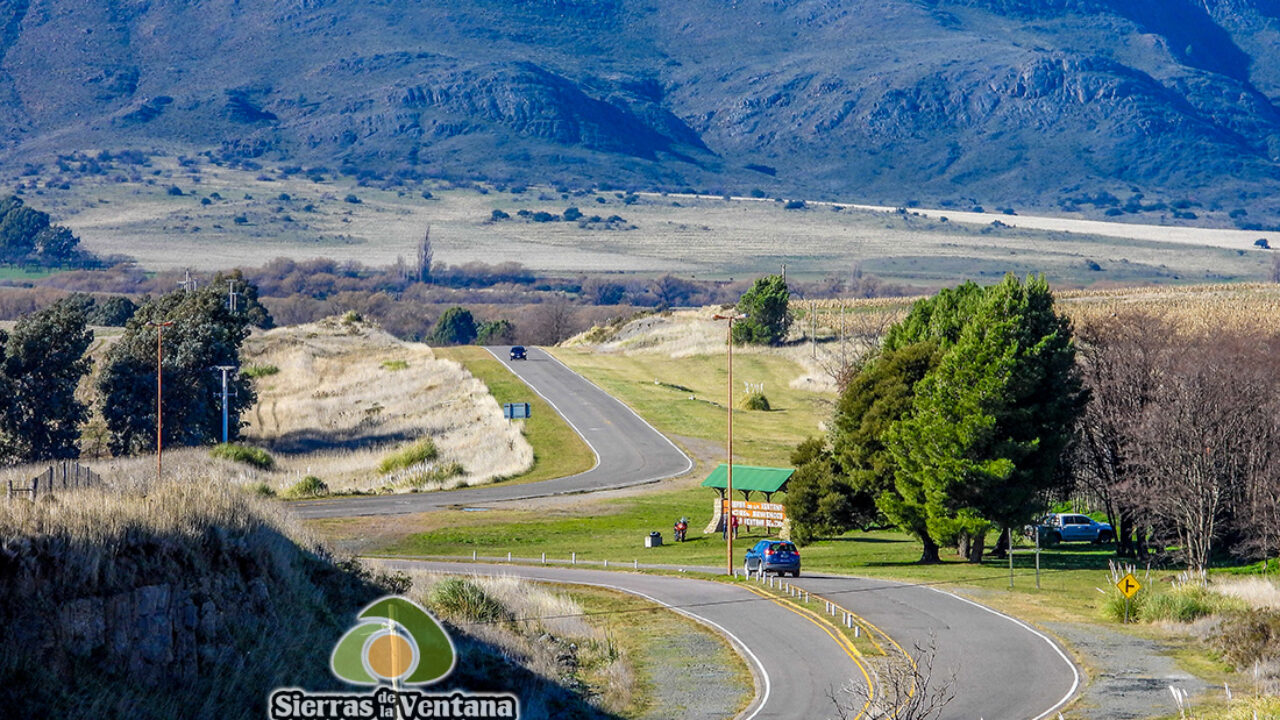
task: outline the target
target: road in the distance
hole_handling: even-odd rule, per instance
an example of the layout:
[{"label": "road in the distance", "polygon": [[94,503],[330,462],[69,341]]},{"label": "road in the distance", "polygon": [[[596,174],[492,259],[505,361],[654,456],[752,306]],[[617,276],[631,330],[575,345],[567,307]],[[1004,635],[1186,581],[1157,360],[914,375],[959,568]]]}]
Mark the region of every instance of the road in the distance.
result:
[{"label": "road in the distance", "polygon": [[[506,566],[407,561],[383,561],[391,569],[518,576],[546,582],[587,584],[630,592],[675,609],[707,623],[735,643],[756,676],[756,701],[740,716],[742,720],[817,720],[839,716],[828,695],[851,681],[865,685],[864,675],[854,660],[819,624],[738,586],[688,578],[551,567]],[[727,708],[717,720],[731,717],[735,708]]]},{"label": "road in the distance", "polygon": [[447,491],[329,499],[288,503],[288,507],[303,518],[343,517],[423,512],[454,507],[592,491],[647,483],[679,475],[691,469],[692,461],[672,443],[621,402],[585,379],[539,348],[528,348],[526,361],[509,361],[507,348],[488,348],[495,357],[557,410],[561,415],[590,445],[598,459],[595,467],[577,475],[534,483],[509,485],[497,484]]}]

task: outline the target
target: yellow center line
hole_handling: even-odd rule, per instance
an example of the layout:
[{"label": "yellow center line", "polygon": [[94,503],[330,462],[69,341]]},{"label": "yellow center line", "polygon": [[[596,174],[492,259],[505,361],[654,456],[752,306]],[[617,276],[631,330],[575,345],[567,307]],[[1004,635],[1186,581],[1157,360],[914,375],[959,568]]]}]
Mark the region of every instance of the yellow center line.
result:
[{"label": "yellow center line", "polygon": [[[881,635],[896,648],[901,655],[911,666],[914,672],[918,667],[916,661],[893,637],[877,626],[859,615],[821,596],[813,595],[815,597],[831,604],[854,617],[859,623],[865,626],[870,630]],[[872,633],[868,631],[868,638],[881,654],[886,654],[883,648],[875,639]],[[914,695],[915,689],[915,677],[912,681],[912,687],[908,692],[909,697]]]},{"label": "yellow center line", "polygon": [[851,659],[858,668],[867,684],[868,689],[867,700],[862,709],[852,720],[858,720],[864,716],[874,697],[874,687],[873,682],[860,652],[844,634],[833,624],[820,615],[811,610],[786,599],[767,593],[748,584],[741,586],[759,596],[767,599],[803,617],[816,625],[832,638]]}]

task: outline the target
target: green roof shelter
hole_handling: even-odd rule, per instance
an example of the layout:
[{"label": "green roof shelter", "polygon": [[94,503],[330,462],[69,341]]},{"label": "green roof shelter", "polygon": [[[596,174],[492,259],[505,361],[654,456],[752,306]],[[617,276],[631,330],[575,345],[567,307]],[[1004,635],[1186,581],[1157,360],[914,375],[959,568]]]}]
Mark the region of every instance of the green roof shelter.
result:
[{"label": "green roof shelter", "polygon": [[[744,499],[749,499],[751,492],[760,492],[765,495],[766,502],[774,492],[785,492],[788,481],[795,472],[795,468],[777,468],[734,464],[733,469],[733,489],[742,493]],[[723,498],[727,489],[728,471],[727,465],[721,464],[701,483],[702,487],[715,488]]]}]

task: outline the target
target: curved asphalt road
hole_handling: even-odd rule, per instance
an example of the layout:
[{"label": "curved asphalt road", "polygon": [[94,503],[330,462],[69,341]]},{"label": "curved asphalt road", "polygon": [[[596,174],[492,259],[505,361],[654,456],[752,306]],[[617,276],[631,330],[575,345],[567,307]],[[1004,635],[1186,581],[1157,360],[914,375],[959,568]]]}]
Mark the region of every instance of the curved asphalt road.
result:
[{"label": "curved asphalt road", "polygon": [[506,348],[488,348],[495,357],[556,409],[596,453],[597,463],[592,469],[576,475],[534,483],[510,485],[499,484],[447,491],[316,500],[290,503],[288,507],[303,518],[343,517],[424,512],[452,507],[594,491],[654,482],[682,474],[692,468],[692,461],[670,441],[621,402],[570,369],[541,349],[528,348],[528,360],[511,362]]},{"label": "curved asphalt road", "polygon": [[[851,679],[865,683],[864,675],[851,654],[847,653],[822,626],[742,587],[688,578],[551,567],[530,567],[414,561],[383,561],[391,569],[518,576],[540,581],[594,585],[625,591],[667,606],[703,622],[730,639],[751,668],[756,680],[756,698],[739,720],[817,720],[837,716],[827,692],[840,688]],[[727,718],[735,708],[726,708],[715,720]]]},{"label": "curved asphalt road", "polygon": [[[882,630],[907,653],[936,639],[935,677],[941,680],[956,670],[956,697],[946,708],[942,718],[1040,719],[1051,715],[1076,693],[1079,673],[1057,645],[1030,626],[964,599],[932,588],[861,578],[820,574],[807,576],[792,583],[825,597]],[[825,631],[811,621],[739,587],[684,578],[547,567],[468,565],[466,571],[519,575],[544,580],[602,585],[640,594],[706,620],[745,646],[756,667],[760,705],[744,717],[823,718],[835,715],[827,691],[861,675],[857,665]],[[443,492],[293,503],[289,506],[305,518],[418,512],[446,507],[588,491],[651,482],[687,471],[692,463],[681,451],[624,405],[539,349],[530,349],[528,361],[509,363],[504,349],[490,351],[557,409],[597,453],[598,463],[592,470],[570,477],[516,486],[498,485]],[[457,573],[459,564],[395,561],[425,568]]]},{"label": "curved asphalt road", "polygon": [[1079,690],[1080,677],[1077,669],[1055,642],[1027,624],[960,597],[931,587],[845,576],[810,574],[791,583],[833,602],[887,633],[901,650],[915,657],[917,647],[935,646],[934,683],[947,680],[955,671],[955,697],[946,707],[943,718],[1036,719],[1052,716]]}]

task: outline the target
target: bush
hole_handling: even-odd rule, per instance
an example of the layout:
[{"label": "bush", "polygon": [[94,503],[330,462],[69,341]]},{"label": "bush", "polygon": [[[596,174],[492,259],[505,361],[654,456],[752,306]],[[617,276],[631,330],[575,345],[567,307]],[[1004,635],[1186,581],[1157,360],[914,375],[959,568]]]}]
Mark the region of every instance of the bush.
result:
[{"label": "bush", "polygon": [[784,209],[791,210],[801,210],[806,208],[806,203],[802,200],[790,200],[784,204]]},{"label": "bush", "polygon": [[210,452],[211,457],[245,463],[268,471],[274,467],[274,460],[268,452],[260,448],[235,444],[219,444],[212,448]]},{"label": "bush", "polygon": [[1142,619],[1148,622],[1166,621],[1188,623],[1203,617],[1221,613],[1229,609],[1240,607],[1240,601],[1215,593],[1202,585],[1181,585],[1166,593],[1155,593],[1148,597],[1144,605]]},{"label": "bush", "polygon": [[417,489],[429,484],[443,481],[465,473],[464,467],[459,462],[450,462],[414,472],[398,484]]},{"label": "bush", "polygon": [[344,201],[351,204],[360,204],[362,201],[357,195],[353,194],[348,194],[344,197]]},{"label": "bush", "polygon": [[499,209],[495,209],[491,212],[490,221],[492,222],[496,222],[509,219],[511,215]]},{"label": "bush", "polygon": [[378,467],[379,473],[383,475],[421,463],[434,460],[438,457],[438,451],[432,440],[428,438],[419,441],[409,446],[396,451],[383,458]]},{"label": "bush", "polygon": [[257,496],[270,498],[276,496],[276,492],[271,486],[264,482],[259,482],[251,485],[248,488],[251,493]]},{"label": "bush", "polygon": [[168,195],[173,196],[183,196],[184,192],[179,187],[175,185],[171,185],[166,191]]},{"label": "bush", "polygon": [[319,478],[312,475],[308,475],[285,491],[284,496],[290,498],[298,499],[303,498],[308,498],[323,497],[329,495],[329,487]]},{"label": "bush", "polygon": [[278,367],[272,364],[254,364],[248,366],[242,370],[242,374],[247,377],[254,379],[278,374],[280,371]]},{"label": "bush", "polygon": [[495,623],[510,619],[510,612],[496,599],[491,596],[481,587],[473,581],[462,578],[447,578],[434,586],[430,592],[428,602],[435,610],[454,619],[480,623]]},{"label": "bush", "polygon": [[563,214],[564,221],[576,221],[582,217],[582,212],[576,207],[567,207]]},{"label": "bush", "polygon": [[742,408],[746,410],[759,411],[771,411],[770,403],[764,393],[760,392],[752,392],[745,397],[742,402]]},{"label": "bush", "polygon": [[[1130,600],[1129,621],[1189,623],[1201,618],[1231,611],[1243,607],[1239,600],[1218,594],[1200,585],[1192,584],[1177,586],[1166,592],[1153,592],[1141,591]],[[1125,610],[1124,597],[1118,594],[1111,594],[1104,604],[1103,611],[1106,617],[1117,622],[1123,621]]]},{"label": "bush", "polygon": [[408,365],[407,361],[401,360],[386,360],[381,363],[382,368],[389,371],[398,371],[407,369]]},{"label": "bush", "polygon": [[[1126,615],[1126,609],[1125,598],[1117,592],[1107,594],[1107,598],[1102,607],[1102,612],[1105,618],[1117,622],[1123,622]],[[1128,617],[1131,622],[1135,621],[1142,616],[1142,609],[1150,593],[1139,591],[1129,602]]]},{"label": "bush", "polygon": [[1244,669],[1258,661],[1280,656],[1280,612],[1273,610],[1260,610],[1246,613],[1233,613],[1227,616],[1210,639],[1211,644],[1221,653],[1223,658],[1237,669]]}]

